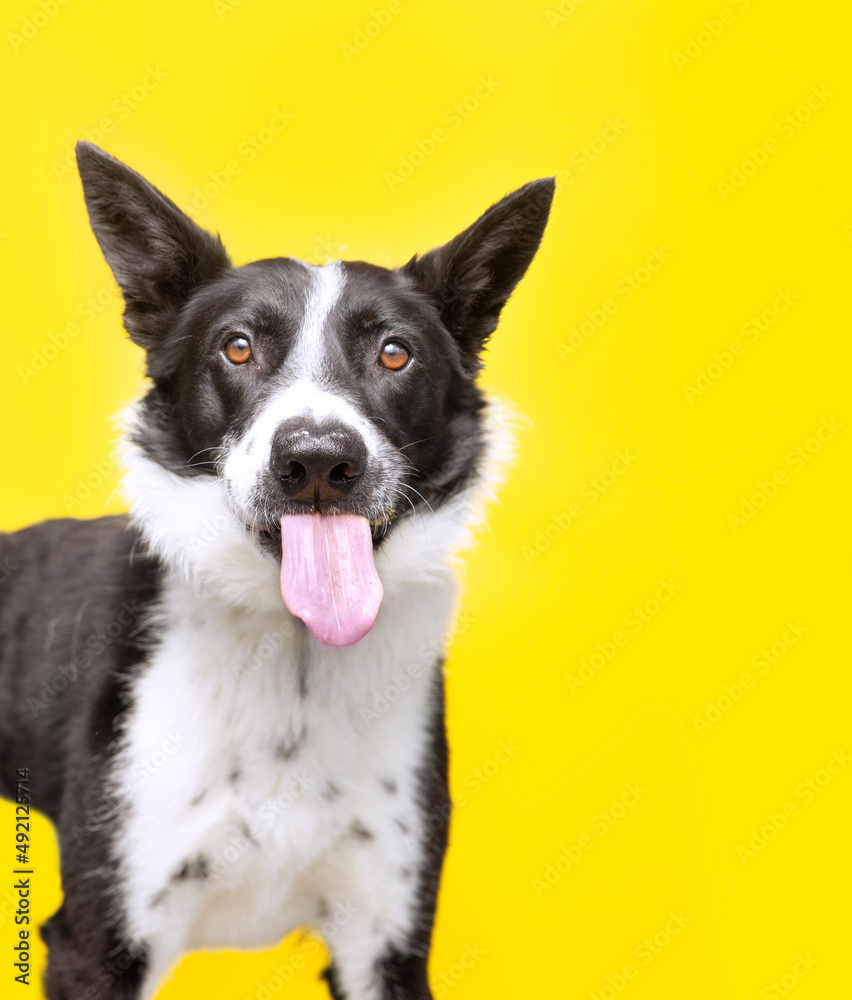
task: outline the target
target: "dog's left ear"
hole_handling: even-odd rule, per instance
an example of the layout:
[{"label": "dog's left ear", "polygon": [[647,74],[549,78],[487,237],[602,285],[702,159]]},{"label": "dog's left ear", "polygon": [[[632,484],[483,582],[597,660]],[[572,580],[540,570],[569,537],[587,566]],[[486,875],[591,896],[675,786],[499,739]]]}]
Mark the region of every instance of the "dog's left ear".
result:
[{"label": "dog's left ear", "polygon": [[477,371],[479,353],[497,325],[501,310],[529,266],[538,248],[547,222],[555,188],[554,177],[530,182],[493,205],[474,224],[443,246],[411,260],[400,270],[435,302],[444,324],[459,342],[468,370]]},{"label": "dog's left ear", "polygon": [[75,150],[91,226],[102,252],[120,287],[125,301],[124,320],[126,329],[134,341],[148,351],[163,341],[177,313],[197,287],[230,268],[230,261],[220,240],[200,228],[171,201],[140,175],[93,144],[80,141]]}]

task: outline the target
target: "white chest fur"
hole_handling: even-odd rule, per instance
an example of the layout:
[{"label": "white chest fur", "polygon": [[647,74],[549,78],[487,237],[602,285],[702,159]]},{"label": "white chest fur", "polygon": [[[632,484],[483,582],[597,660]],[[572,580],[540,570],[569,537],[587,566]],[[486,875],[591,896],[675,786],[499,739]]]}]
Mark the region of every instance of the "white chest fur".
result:
[{"label": "white chest fur", "polygon": [[420,583],[388,597],[374,631],[356,648],[338,650],[322,647],[282,609],[278,615],[253,616],[214,601],[205,604],[187,584],[172,580],[165,595],[166,619],[162,643],[136,688],[124,752],[115,776],[126,802],[126,819],[117,847],[125,882],[129,927],[137,940],[152,940],[164,922],[185,928],[184,948],[271,944],[297,925],[316,920],[324,883],[324,862],[340,843],[370,837],[398,855],[399,865],[416,865],[417,826],[416,769],[423,756],[441,636],[452,610],[453,588]]}]

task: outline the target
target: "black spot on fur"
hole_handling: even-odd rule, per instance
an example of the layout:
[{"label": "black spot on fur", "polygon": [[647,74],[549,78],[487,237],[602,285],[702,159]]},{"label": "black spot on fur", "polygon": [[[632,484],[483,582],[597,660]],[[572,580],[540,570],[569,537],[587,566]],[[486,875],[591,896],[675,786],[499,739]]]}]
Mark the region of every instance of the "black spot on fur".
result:
[{"label": "black spot on fur", "polygon": [[296,755],[304,743],[307,737],[307,733],[304,725],[299,734],[289,739],[280,741],[276,746],[275,751],[278,758],[285,761],[290,759]]},{"label": "black spot on fur", "polygon": [[173,880],[178,881],[193,879],[202,880],[206,880],[209,876],[210,871],[208,859],[204,855],[200,855],[192,861],[186,861],[173,877]]},{"label": "black spot on fur", "polygon": [[385,777],[380,779],[380,783],[387,792],[392,795],[396,794],[398,790],[398,786],[395,779]]},{"label": "black spot on fur", "polygon": [[342,794],[341,791],[335,783],[329,780],[325,784],[324,788],[322,790],[321,795],[324,800],[330,801],[338,797]]},{"label": "black spot on fur", "polygon": [[410,830],[409,826],[403,821],[397,818],[394,821],[403,834],[407,836],[409,834]]},{"label": "black spot on fur", "polygon": [[204,789],[193,797],[191,801],[191,805],[195,806],[201,803],[206,796],[208,789]]},{"label": "black spot on fur", "polygon": [[363,840],[374,840],[374,834],[363,825],[359,820],[355,820],[350,826],[349,831],[350,836],[356,839]]},{"label": "black spot on fur", "polygon": [[228,780],[232,783],[236,783],[239,779],[241,775],[241,771],[239,768],[235,768],[229,773]]}]

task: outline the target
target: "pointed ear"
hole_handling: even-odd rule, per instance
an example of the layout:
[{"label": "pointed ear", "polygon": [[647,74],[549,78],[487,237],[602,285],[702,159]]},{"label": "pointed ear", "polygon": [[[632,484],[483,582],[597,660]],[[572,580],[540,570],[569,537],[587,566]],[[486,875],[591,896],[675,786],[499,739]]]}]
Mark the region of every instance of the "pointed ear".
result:
[{"label": "pointed ear", "polygon": [[77,162],[92,230],[122,292],[125,301],[124,320],[126,328],[134,342],[148,350],[164,339],[178,311],[196,288],[230,267],[230,261],[219,239],[201,229],[172,202],[137,173],[93,144],[80,141],[76,147]]},{"label": "pointed ear", "polygon": [[538,248],[547,222],[555,188],[554,177],[530,182],[493,205],[471,226],[445,245],[420,257],[416,256],[401,269],[435,302],[445,325],[460,343],[466,365],[474,372],[478,366],[478,355],[497,325],[501,310],[529,266]]}]

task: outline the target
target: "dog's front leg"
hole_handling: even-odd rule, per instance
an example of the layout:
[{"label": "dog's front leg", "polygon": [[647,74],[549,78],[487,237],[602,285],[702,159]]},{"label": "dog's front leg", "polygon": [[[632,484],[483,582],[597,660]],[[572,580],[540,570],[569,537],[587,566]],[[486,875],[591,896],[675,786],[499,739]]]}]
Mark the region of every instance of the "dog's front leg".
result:
[{"label": "dog's front leg", "polygon": [[61,907],[41,928],[41,934],[49,949],[44,991],[50,1000],[77,1000],[82,997],[109,1000],[141,1000],[141,986],[146,966],[146,956],[143,950],[126,948],[112,930],[107,918],[106,909],[94,909],[84,902],[81,908],[67,896]]},{"label": "dog's front leg", "polygon": [[326,977],[333,1000],[432,1000],[427,977],[427,965],[440,873],[447,842],[450,811],[447,772],[447,750],[441,689],[432,720],[430,741],[411,781],[384,784],[384,808],[352,825],[315,884],[321,895],[318,924],[333,956]]},{"label": "dog's front leg", "polygon": [[[325,974],[333,1000],[431,1000],[427,977],[427,963],[441,859],[446,835],[447,809],[436,813],[432,829],[404,832],[393,847],[366,826],[349,835],[362,841],[338,852],[335,867],[339,875],[334,878],[335,887],[323,893],[318,922],[332,955],[332,962]],[[432,843],[424,843],[421,837],[425,834]]]}]

